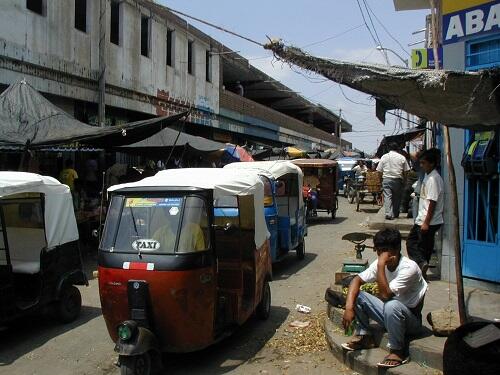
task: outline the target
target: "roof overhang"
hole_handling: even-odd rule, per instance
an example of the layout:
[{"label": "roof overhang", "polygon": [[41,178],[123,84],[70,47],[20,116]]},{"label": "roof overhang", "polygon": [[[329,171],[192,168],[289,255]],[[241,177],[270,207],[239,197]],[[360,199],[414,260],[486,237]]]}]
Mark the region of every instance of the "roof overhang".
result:
[{"label": "roof overhang", "polygon": [[393,0],[394,2],[394,6],[396,11],[416,10],[425,9],[430,9],[430,2],[427,0]]}]

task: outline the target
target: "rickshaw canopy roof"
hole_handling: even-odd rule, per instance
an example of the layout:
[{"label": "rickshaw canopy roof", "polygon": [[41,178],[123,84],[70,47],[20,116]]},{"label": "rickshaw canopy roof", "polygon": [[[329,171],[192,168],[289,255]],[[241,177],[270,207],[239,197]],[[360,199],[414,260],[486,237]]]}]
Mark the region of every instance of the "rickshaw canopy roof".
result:
[{"label": "rickshaw canopy roof", "polygon": [[214,199],[226,196],[240,196],[253,195],[254,199],[255,221],[255,241],[256,247],[261,247],[270,235],[265,222],[264,211],[264,185],[258,173],[243,173],[237,170],[225,169],[203,168],[188,168],[184,169],[172,169],[159,172],[154,176],[146,178],[141,181],[113,186],[108,189],[108,192],[117,192],[122,189],[143,191],[149,188],[156,188],[160,187],[169,188],[173,187],[184,188],[193,188],[213,190]]},{"label": "rickshaw canopy roof", "polygon": [[39,193],[44,195],[44,216],[47,245],[50,248],[80,239],[79,238],[77,226],[70,189],[67,185],[63,185],[57,180],[48,176],[44,176],[32,173],[20,172],[0,172],[0,198],[7,198],[12,195],[26,193]]},{"label": "rickshaw canopy roof", "polygon": [[[244,170],[252,170],[268,172],[273,178],[278,179],[288,174],[297,175],[298,185],[298,189],[297,191],[300,196],[302,195],[303,177],[303,173],[301,169],[296,165],[292,162],[287,160],[279,160],[275,161],[265,161],[242,163],[233,163],[229,164],[224,167],[225,169]],[[303,199],[299,199],[299,206],[302,207],[304,203]]]}]

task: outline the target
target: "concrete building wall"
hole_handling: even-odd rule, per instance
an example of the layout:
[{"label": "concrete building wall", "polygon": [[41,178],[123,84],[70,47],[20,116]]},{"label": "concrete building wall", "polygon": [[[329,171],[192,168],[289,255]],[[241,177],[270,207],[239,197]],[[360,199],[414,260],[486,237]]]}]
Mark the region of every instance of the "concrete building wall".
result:
[{"label": "concrete building wall", "polygon": [[[157,14],[134,0],[122,0],[120,7],[120,46],[109,42],[110,2],[107,11],[107,84],[142,94],[157,96],[160,91],[165,95],[176,99],[218,113],[219,70],[219,57],[215,54],[211,59],[212,82],[207,82],[205,74],[205,52],[211,48],[210,38],[200,38],[186,26]],[[36,88],[45,92],[69,98],[97,102],[96,84],[99,68],[99,0],[87,0],[87,33],[74,28],[74,1],[54,0],[46,1],[44,16],[26,9],[26,0],[3,0],[0,15],[0,55],[5,58],[34,65],[40,69],[50,69],[75,78],[92,81],[87,88],[75,90],[74,84],[50,83],[34,70],[32,75],[24,72],[14,72],[4,65],[0,67],[0,73],[9,69],[10,74],[0,74],[0,83],[9,84],[24,77]],[[117,95],[109,94],[107,98],[107,105],[156,114],[155,106],[121,98]],[[148,58],[140,54],[140,32],[141,14],[150,17],[150,53]],[[175,29],[175,61],[172,68],[166,66],[166,42],[167,28]],[[194,75],[185,74],[187,67],[187,40],[194,40]]]}]

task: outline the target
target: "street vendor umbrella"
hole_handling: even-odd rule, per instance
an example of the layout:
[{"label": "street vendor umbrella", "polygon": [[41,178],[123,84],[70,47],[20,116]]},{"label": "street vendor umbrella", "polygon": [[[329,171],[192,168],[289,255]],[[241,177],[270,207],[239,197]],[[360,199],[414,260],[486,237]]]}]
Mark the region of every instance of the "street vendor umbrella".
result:
[{"label": "street vendor umbrella", "polygon": [[53,104],[25,81],[19,81],[6,89],[0,96],[0,146],[37,149],[49,146],[59,145],[82,144],[93,147],[106,148],[110,146],[118,146],[137,142],[158,132],[167,126],[178,121],[187,115],[187,111],[173,116],[155,118],[121,125],[105,127],[99,127],[88,125],[77,120]]},{"label": "street vendor umbrella", "polygon": [[141,152],[156,152],[174,147],[187,147],[195,152],[211,152],[226,148],[225,144],[214,141],[198,136],[194,136],[172,128],[165,128],[158,133],[150,137],[129,145],[119,147],[120,151]]},{"label": "street vendor umbrella", "polygon": [[389,143],[397,143],[403,147],[404,143],[412,141],[420,137],[425,133],[426,129],[416,128],[403,133],[389,136],[385,136],[382,140],[377,150],[376,155],[378,157],[382,157],[385,153],[389,152]]},{"label": "street vendor umbrella", "polygon": [[230,144],[226,144],[223,150],[223,153],[220,161],[224,164],[228,164],[234,162],[253,162],[254,160],[250,154],[242,147],[236,145]]}]

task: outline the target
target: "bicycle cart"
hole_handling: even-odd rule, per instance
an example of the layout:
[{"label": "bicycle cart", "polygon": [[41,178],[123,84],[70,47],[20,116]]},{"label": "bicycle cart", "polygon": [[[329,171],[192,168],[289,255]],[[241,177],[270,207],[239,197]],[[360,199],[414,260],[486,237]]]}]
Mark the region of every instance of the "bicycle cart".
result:
[{"label": "bicycle cart", "polygon": [[356,211],[359,212],[360,210],[360,204],[364,202],[367,196],[371,195],[373,204],[382,205],[383,201],[382,194],[382,177],[380,173],[375,171],[367,171],[366,174],[356,177],[355,181],[351,184],[348,194],[348,199],[350,203],[356,203]]}]

